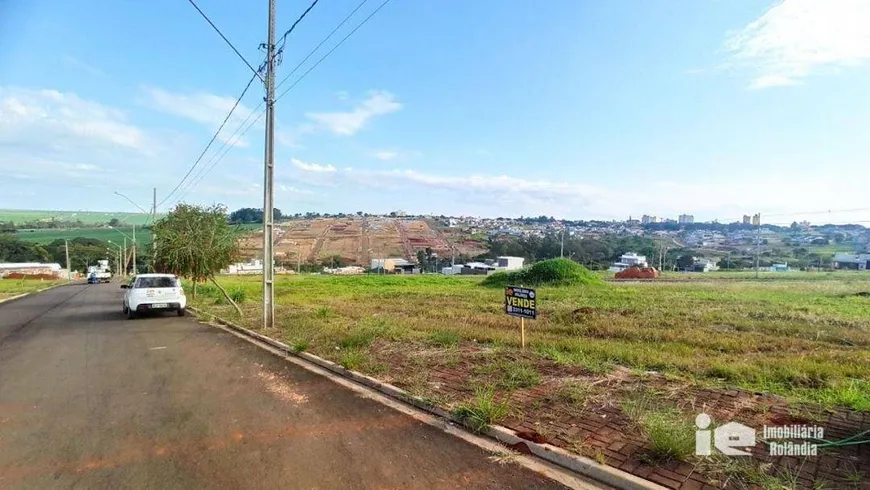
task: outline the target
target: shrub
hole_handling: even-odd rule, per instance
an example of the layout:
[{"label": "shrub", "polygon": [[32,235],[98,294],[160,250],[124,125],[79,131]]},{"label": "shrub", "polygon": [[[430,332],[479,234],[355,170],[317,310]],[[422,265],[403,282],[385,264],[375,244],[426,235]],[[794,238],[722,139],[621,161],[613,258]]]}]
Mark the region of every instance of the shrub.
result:
[{"label": "shrub", "polygon": [[238,304],[242,304],[246,301],[247,297],[246,291],[240,288],[233,291],[230,295],[231,299]]},{"label": "shrub", "polygon": [[518,271],[508,272],[497,272],[488,276],[482,283],[486,287],[503,287],[507,285],[537,286],[542,285],[564,286],[571,285],[599,285],[604,283],[602,279],[581,265],[567,259],[552,259],[539,262],[529,267]]}]

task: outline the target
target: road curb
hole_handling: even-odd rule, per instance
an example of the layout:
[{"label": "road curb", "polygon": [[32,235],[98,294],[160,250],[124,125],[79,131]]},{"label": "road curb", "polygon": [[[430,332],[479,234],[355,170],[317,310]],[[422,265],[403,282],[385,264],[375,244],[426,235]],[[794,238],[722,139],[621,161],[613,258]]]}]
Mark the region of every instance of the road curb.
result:
[{"label": "road curb", "polygon": [[[503,426],[491,425],[483,434],[507,446],[524,445],[530,453],[548,462],[576,473],[621,490],[666,490],[665,487],[586,457],[574,454],[552,445],[537,443],[518,437],[515,431]],[[192,306],[186,308],[197,314],[211,318],[220,325],[230,328],[247,337],[255,339],[281,351],[363,385],[443,419],[465,427],[464,422],[442,408],[432,405],[400,388],[355,371],[347,369],[333,362],[305,352],[296,352],[288,345],[221,318]]]},{"label": "road curb", "polygon": [[62,286],[73,284],[73,281],[68,281],[66,282],[50,286],[44,288],[3,299],[0,299],[0,305],[7,303],[29,296],[33,295],[52,289]]}]

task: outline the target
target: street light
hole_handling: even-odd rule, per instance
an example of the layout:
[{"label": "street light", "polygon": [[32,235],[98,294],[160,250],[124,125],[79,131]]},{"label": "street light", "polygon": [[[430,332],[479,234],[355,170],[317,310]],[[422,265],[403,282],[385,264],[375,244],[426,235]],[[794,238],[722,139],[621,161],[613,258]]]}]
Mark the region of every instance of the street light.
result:
[{"label": "street light", "polygon": [[[150,213],[131,199],[125,195],[117,191],[113,192],[117,195],[123,198],[135,206],[148,216],[150,214],[150,219],[146,220],[146,224],[153,220],[156,212],[156,187],[154,190],[154,204]],[[136,275],[138,271],[137,270],[136,256],[137,248],[137,243],[135,237],[135,223],[133,226],[133,235],[132,239],[133,245],[132,252],[133,250],[133,274]]]}]

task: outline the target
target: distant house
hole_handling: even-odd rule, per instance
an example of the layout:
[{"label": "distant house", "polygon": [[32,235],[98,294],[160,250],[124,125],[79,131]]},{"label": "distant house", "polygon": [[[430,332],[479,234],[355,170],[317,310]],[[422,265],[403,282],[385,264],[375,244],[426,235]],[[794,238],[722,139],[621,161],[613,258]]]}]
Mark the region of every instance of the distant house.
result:
[{"label": "distant house", "polygon": [[851,254],[843,253],[836,253],[833,259],[833,264],[834,268],[839,269],[864,270],[870,270],[870,253]]},{"label": "distant house", "polygon": [[405,259],[399,258],[385,258],[381,259],[371,259],[371,269],[375,270],[379,270],[381,269],[386,272],[401,273],[413,273],[418,270],[416,264]]},{"label": "distant house", "polygon": [[784,264],[772,264],[770,268],[771,273],[772,272],[788,272],[790,269],[787,263],[782,263]]},{"label": "distant house", "polygon": [[698,258],[694,258],[693,271],[696,272],[707,272],[719,270],[718,261],[714,259]]},{"label": "distant house", "polygon": [[619,261],[612,264],[608,270],[611,272],[620,272],[633,266],[644,267],[648,267],[648,265],[646,257],[630,252],[621,256]]},{"label": "distant house", "polygon": [[229,265],[226,270],[221,272],[227,274],[235,275],[254,274],[263,274],[263,264],[261,260],[258,259],[254,259],[245,263],[238,263]]}]

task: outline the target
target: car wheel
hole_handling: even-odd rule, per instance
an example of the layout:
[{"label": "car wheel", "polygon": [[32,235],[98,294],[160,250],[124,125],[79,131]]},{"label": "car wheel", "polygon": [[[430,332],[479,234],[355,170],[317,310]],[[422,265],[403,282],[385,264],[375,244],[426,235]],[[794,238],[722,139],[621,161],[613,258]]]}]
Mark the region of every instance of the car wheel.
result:
[{"label": "car wheel", "polygon": [[183,308],[181,308],[177,310],[177,316],[182,317],[184,317],[186,313],[186,310]]},{"label": "car wheel", "polygon": [[131,320],[135,318],[136,317],[136,313],[133,309],[127,308],[127,313],[126,311],[127,317],[127,318]]}]

